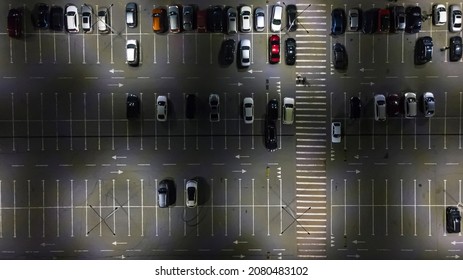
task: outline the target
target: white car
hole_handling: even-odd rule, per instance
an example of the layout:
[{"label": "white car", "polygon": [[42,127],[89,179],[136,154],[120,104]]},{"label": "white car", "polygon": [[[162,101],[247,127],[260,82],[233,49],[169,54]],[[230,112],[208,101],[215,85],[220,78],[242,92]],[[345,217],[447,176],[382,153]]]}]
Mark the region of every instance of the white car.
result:
[{"label": "white car", "polygon": [[161,95],[157,97],[157,107],[156,105],[157,111],[157,120],[163,122],[167,120],[167,116],[168,112],[167,110],[168,106],[167,97],[163,95]]},{"label": "white car", "polygon": [[139,64],[138,51],[138,41],[134,39],[128,39],[126,43],[126,59],[128,64],[132,66],[136,66]]},{"label": "white car", "polygon": [[444,25],[447,21],[447,12],[445,6],[442,4],[435,4],[433,7],[433,15],[432,20],[434,25],[439,26]]},{"label": "white car", "polygon": [[78,8],[74,5],[70,4],[66,6],[65,11],[65,21],[66,31],[70,33],[78,33],[79,31],[79,15]]},{"label": "white car", "polygon": [[104,34],[108,33],[110,32],[109,9],[105,7],[100,7],[98,10],[98,22],[97,24],[99,33]]},{"label": "white car", "polygon": [[186,206],[190,208],[196,207],[197,205],[197,193],[198,185],[197,181],[193,180],[189,180],[186,182],[185,189],[185,196]]},{"label": "white car", "polygon": [[332,130],[332,143],[340,143],[341,141],[341,122],[332,122],[332,126],[331,124]]},{"label": "white car", "polygon": [[283,7],[280,5],[274,5],[272,10],[271,27],[271,31],[274,32],[278,32],[281,30],[282,18]]},{"label": "white car", "polygon": [[258,32],[263,32],[265,27],[265,16],[264,9],[260,8],[262,7],[256,7],[254,13],[254,18],[255,30]]},{"label": "white car", "polygon": [[283,100],[283,106],[282,110],[283,120],[283,124],[291,124],[294,122],[294,118],[295,102],[294,98],[286,97]]},{"label": "white car", "polygon": [[384,95],[382,94],[376,94],[374,97],[374,108],[375,120],[378,121],[385,121],[386,119],[386,99]]},{"label": "white car", "polygon": [[243,114],[244,122],[247,124],[252,124],[254,119],[254,105],[253,98],[249,97],[245,97],[243,101]]},{"label": "white car", "polygon": [[451,5],[449,8],[449,18],[450,16],[449,23],[449,30],[452,32],[458,32],[462,30],[462,13],[459,5]]},{"label": "white car", "polygon": [[406,94],[405,92],[404,110],[405,114],[405,118],[411,118],[415,117],[417,113],[417,109],[416,94],[411,92],[407,92]]},{"label": "white car", "polygon": [[425,92],[423,96],[423,109],[425,117],[430,117],[434,116],[435,110],[435,102],[434,95],[430,92]]},{"label": "white car", "polygon": [[250,61],[251,47],[251,43],[249,39],[242,39],[240,43],[240,63],[242,67],[246,67],[250,66]]},{"label": "white car", "polygon": [[92,17],[93,11],[91,6],[87,4],[81,6],[82,22],[82,30],[86,33],[91,33],[93,28]]},{"label": "white car", "polygon": [[252,14],[252,8],[249,6],[242,6],[240,10],[240,28],[241,32],[245,32],[247,33],[251,31],[252,26],[251,22]]}]

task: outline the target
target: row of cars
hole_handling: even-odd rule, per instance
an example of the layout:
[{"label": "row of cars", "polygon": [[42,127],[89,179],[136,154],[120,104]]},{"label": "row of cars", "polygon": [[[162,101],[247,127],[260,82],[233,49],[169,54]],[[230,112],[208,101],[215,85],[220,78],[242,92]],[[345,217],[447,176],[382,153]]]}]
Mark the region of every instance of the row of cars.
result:
[{"label": "row of cars", "polygon": [[346,16],[345,10],[341,8],[333,9],[331,14],[332,18],[331,31],[333,35],[342,35],[346,30],[355,32],[361,30],[365,33],[383,33],[404,31],[408,33],[417,33],[422,29],[423,20],[431,16],[433,24],[437,26],[441,26],[446,24],[448,18],[448,27],[450,32],[458,32],[462,30],[462,14],[460,6],[455,4],[449,6],[448,15],[444,4],[434,4],[432,10],[432,14],[423,13],[421,7],[417,6],[409,6],[405,7],[400,5],[391,6],[387,8],[375,8],[363,11],[361,8],[350,8]]},{"label": "row of cars", "polygon": [[[158,207],[162,208],[166,208],[176,203],[176,190],[174,181],[171,179],[163,179],[159,184],[157,189]],[[191,179],[186,181],[185,186],[185,205],[189,208],[195,208],[198,204],[198,181],[195,179]]]}]

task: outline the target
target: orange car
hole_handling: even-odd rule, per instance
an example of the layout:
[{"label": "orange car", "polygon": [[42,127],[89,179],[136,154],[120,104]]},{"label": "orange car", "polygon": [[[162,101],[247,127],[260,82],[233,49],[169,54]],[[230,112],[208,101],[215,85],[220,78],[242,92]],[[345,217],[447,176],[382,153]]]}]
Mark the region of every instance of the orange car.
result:
[{"label": "orange car", "polygon": [[166,32],[166,10],[162,8],[157,8],[152,10],[153,24],[152,23],[153,31],[157,33],[161,33]]}]

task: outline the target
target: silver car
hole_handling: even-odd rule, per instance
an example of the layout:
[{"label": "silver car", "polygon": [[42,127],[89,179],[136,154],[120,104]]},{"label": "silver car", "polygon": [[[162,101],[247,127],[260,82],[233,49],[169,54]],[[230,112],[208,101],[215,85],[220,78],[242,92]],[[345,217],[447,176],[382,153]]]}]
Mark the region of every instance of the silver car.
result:
[{"label": "silver car", "polygon": [[92,17],[93,11],[92,7],[90,6],[91,5],[85,4],[81,6],[82,22],[82,28],[83,32],[87,33],[91,33],[93,29]]},{"label": "silver car", "polygon": [[247,124],[252,124],[254,119],[254,105],[253,98],[251,97],[245,97],[243,101],[243,114],[244,122]]},{"label": "silver car", "polygon": [[240,61],[241,67],[246,67],[250,66],[251,43],[249,39],[242,39],[240,43]]},{"label": "silver car", "polygon": [[375,120],[378,121],[385,121],[386,119],[386,99],[384,95],[382,94],[376,94],[374,97],[374,106]]},{"label": "silver car", "polygon": [[198,182],[195,180],[189,180],[186,182],[185,189],[185,198],[186,206],[190,208],[196,207],[198,202],[197,196],[198,186]]},{"label": "silver car", "polygon": [[231,7],[227,9],[227,34],[236,34],[237,32],[237,11],[235,8]]},{"label": "silver car", "polygon": [[265,27],[265,16],[264,9],[260,8],[262,7],[256,7],[254,11],[254,20],[255,30],[258,32],[263,32]]},{"label": "silver car", "polygon": [[247,33],[251,31],[252,26],[251,22],[252,16],[252,10],[250,6],[242,6],[240,10],[240,26],[241,32],[245,32]]},{"label": "silver car", "polygon": [[165,179],[160,182],[158,188],[157,192],[158,194],[158,205],[160,208],[164,208],[168,207],[171,203],[171,196],[170,196],[173,186],[173,182],[170,180]]},{"label": "silver car", "polygon": [[405,114],[405,118],[413,118],[415,117],[417,113],[417,109],[416,94],[411,92],[407,92],[406,94],[405,92],[404,110]]},{"label": "silver car", "polygon": [[168,12],[169,24],[170,32],[175,33],[179,33],[180,31],[180,21],[179,8],[177,5],[173,5],[168,7]]},{"label": "silver car", "polygon": [[359,21],[360,13],[358,8],[352,8],[348,10],[349,26],[349,31],[358,31],[359,29]]},{"label": "silver car", "polygon": [[333,121],[331,126],[332,134],[331,132],[332,139],[332,143],[341,143],[341,122]]},{"label": "silver car", "polygon": [[163,122],[164,122],[167,120],[168,110],[168,101],[166,96],[162,95],[161,95],[157,97],[157,120]]},{"label": "silver car", "polygon": [[435,110],[435,102],[434,95],[430,92],[425,92],[423,96],[423,109],[425,117],[430,117],[434,116]]}]

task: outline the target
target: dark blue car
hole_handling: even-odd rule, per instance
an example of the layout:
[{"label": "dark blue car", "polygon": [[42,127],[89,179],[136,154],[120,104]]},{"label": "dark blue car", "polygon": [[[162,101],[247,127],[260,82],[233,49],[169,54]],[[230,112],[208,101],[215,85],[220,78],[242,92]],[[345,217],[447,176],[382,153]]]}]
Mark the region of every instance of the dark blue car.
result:
[{"label": "dark blue car", "polygon": [[337,8],[333,10],[331,14],[332,18],[331,33],[333,35],[340,35],[344,33],[346,28],[346,17],[344,9],[338,8]]}]

